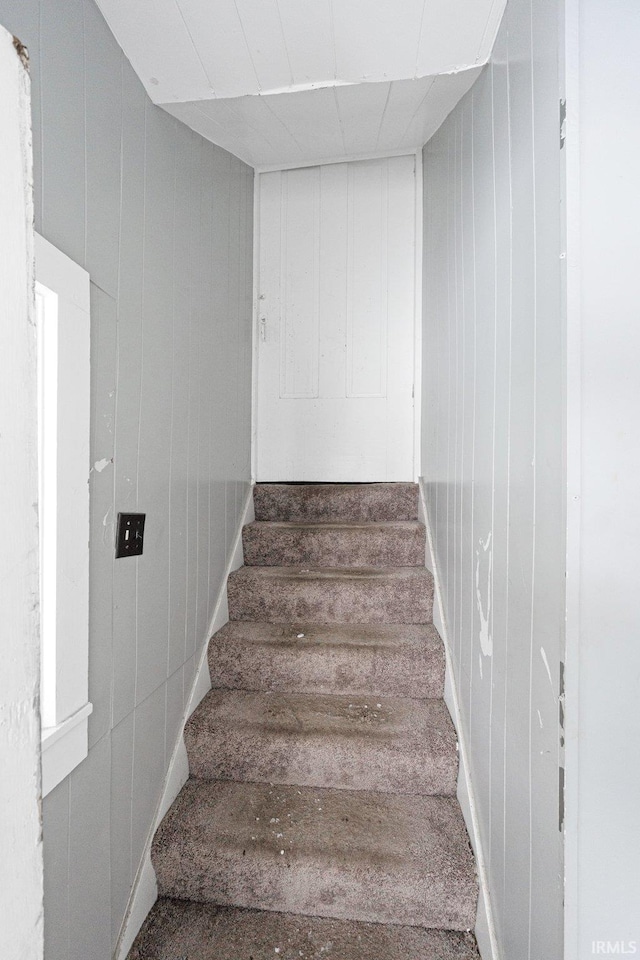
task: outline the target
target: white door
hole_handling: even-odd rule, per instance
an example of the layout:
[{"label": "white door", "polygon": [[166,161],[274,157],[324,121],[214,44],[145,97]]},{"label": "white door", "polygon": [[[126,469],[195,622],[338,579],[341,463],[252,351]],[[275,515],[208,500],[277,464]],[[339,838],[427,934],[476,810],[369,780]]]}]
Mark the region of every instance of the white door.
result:
[{"label": "white door", "polygon": [[343,163],[261,174],[260,187],[257,443],[257,479],[263,481],[413,481],[414,411],[413,403],[415,291],[415,156],[405,156],[371,161]]}]

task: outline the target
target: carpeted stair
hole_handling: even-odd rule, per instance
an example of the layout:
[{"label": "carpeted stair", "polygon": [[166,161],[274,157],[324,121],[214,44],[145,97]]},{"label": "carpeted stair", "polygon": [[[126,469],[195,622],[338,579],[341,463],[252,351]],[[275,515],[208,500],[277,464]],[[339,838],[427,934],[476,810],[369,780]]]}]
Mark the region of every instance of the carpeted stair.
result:
[{"label": "carpeted stair", "polygon": [[152,852],[160,896],[134,943],[128,960],[326,960],[478,960],[472,929],[475,921],[477,890],[473,859],[456,797],[457,748],[454,730],[443,700],[444,662],[441,641],[431,623],[434,584],[424,565],[424,529],[418,522],[415,484],[262,484],[254,489],[256,520],[243,529],[245,565],[228,580],[230,622],[212,638],[208,655],[213,688],[191,717],[184,732],[191,776],[157,831]]}]

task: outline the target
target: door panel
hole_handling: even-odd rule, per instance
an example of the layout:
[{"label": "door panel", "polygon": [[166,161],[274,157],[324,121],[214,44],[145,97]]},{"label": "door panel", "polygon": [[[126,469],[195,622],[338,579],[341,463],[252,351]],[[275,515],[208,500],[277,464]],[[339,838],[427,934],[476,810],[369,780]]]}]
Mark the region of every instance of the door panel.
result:
[{"label": "door panel", "polygon": [[413,413],[415,242],[415,157],[409,156],[261,174],[260,189],[260,289],[257,434],[257,480],[354,481],[413,480]]}]

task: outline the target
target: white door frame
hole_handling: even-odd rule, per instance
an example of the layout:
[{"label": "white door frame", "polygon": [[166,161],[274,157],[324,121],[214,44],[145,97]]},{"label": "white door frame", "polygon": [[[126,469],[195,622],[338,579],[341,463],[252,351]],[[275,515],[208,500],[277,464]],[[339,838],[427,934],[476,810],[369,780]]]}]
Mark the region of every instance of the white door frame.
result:
[{"label": "white door frame", "polygon": [[0,474],[4,507],[0,514],[0,609],[2,613],[0,692],[0,808],[4,812],[0,825],[0,918],[0,956],[40,960],[43,955],[43,877],[40,800],[39,634],[37,428],[36,397],[36,336],[34,290],[34,253],[30,89],[26,50],[0,26],[0,116],[3,144],[0,153],[0,334]]},{"label": "white door frame", "polygon": [[259,333],[260,245],[260,194],[261,174],[283,170],[322,165],[411,155],[415,157],[415,195],[416,199],[415,232],[414,345],[414,464],[413,469],[415,482],[419,480],[421,445],[422,345],[422,267],[423,245],[423,208],[422,147],[415,150],[403,150],[382,154],[359,155],[338,160],[312,161],[276,166],[260,166],[255,168],[254,185],[253,232],[253,323],[252,346],[252,418],[251,441],[251,479],[255,483],[257,475],[257,442],[258,420]]}]

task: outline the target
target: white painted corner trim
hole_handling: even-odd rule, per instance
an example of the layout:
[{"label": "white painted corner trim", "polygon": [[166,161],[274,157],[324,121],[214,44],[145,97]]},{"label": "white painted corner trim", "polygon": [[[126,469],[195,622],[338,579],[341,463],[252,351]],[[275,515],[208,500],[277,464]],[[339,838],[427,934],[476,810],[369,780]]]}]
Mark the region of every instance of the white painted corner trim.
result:
[{"label": "white painted corner trim", "polygon": [[160,799],[146,840],[142,857],[133,883],[127,908],[114,954],[114,960],[125,960],[139,930],[158,897],[156,877],[150,858],[152,841],[158,826],[178,795],[189,775],[187,755],[184,740],[184,728],[187,721],[203,698],[211,688],[207,654],[209,641],[212,635],[228,622],[227,583],[229,574],[243,565],[242,529],[244,525],[254,520],[253,494],[254,484],[250,482],[234,539],[216,601],[212,618],[203,644],[190,695],[179,730],[167,771]]},{"label": "white painted corner trim", "polygon": [[55,726],[42,729],[41,745],[42,749],[42,796],[44,797],[68,776],[88,755],[88,720],[94,706],[88,701],[82,708]]},{"label": "white painted corner trim", "polygon": [[459,753],[459,770],[457,795],[463,814],[475,856],[479,890],[478,912],[474,931],[482,960],[504,960],[497,937],[489,886],[484,849],[481,836],[474,789],[471,774],[467,739],[459,704],[459,697],[450,649],[448,626],[444,606],[439,571],[435,556],[433,536],[424,488],[424,480],[421,476],[419,480],[419,512],[426,529],[426,564],[434,579],[434,599],[433,622],[443,641],[446,663],[445,690],[445,701],[449,709],[457,733]]}]

